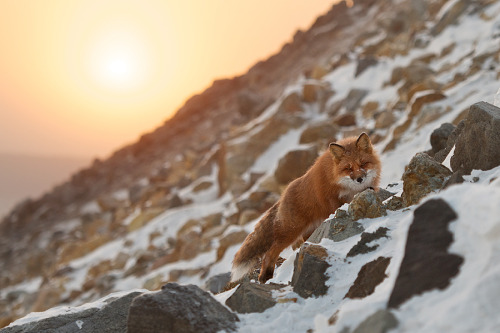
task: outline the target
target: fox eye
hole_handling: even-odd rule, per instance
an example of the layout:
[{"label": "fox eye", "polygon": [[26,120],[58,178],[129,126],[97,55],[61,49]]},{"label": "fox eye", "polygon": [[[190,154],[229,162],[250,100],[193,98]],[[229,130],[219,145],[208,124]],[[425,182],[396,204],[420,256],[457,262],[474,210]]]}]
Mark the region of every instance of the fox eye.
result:
[{"label": "fox eye", "polygon": [[361,167],[364,168],[368,166],[369,164],[369,162],[363,162],[362,164],[361,162]]},{"label": "fox eye", "polygon": [[348,166],[343,169],[346,171],[352,171],[352,167],[350,166]]}]

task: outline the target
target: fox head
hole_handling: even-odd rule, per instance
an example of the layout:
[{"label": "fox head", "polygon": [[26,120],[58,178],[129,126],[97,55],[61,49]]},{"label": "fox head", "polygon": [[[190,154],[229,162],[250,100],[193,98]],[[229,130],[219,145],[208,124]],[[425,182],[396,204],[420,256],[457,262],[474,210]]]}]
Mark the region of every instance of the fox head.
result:
[{"label": "fox head", "polygon": [[329,147],[331,153],[335,161],[336,167],[336,175],[338,178],[338,183],[347,191],[357,193],[369,188],[377,189],[380,176],[380,161],[373,147],[369,137],[366,133],[362,133],[359,137],[348,138],[335,143],[331,143]]}]

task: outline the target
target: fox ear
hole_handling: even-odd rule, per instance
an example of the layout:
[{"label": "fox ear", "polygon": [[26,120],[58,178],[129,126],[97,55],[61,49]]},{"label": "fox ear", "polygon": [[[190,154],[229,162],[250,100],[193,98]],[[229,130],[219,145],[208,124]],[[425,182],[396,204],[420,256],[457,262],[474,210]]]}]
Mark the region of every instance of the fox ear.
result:
[{"label": "fox ear", "polygon": [[345,152],[345,148],[342,146],[335,143],[330,143],[329,148],[330,151],[335,158],[340,160],[344,154]]},{"label": "fox ear", "polygon": [[368,153],[372,151],[372,145],[369,136],[365,133],[363,132],[358,138],[356,142],[356,147],[360,150],[362,150],[368,152]]}]

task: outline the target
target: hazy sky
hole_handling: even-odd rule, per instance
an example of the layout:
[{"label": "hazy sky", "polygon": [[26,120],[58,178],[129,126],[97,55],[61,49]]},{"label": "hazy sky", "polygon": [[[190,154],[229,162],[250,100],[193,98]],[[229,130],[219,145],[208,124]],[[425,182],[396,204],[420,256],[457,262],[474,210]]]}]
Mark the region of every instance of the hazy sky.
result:
[{"label": "hazy sky", "polygon": [[0,7],[0,151],[44,155],[66,155],[92,157],[105,157],[117,148],[134,141],[141,133],[152,130],[163,122],[190,96],[205,89],[214,79],[228,77],[243,73],[256,62],[278,51],[285,42],[290,41],[297,28],[307,29],[317,16],[326,12],[336,0],[264,0],[242,1],[204,0],[47,0],[1,0]]}]

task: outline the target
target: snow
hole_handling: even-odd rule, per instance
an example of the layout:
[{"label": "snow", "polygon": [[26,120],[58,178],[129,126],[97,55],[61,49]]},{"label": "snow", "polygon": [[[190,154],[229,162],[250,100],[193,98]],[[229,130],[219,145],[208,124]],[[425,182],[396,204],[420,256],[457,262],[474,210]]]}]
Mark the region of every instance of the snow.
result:
[{"label": "snow", "polygon": [[494,102],[493,104],[498,107],[500,107],[500,87],[494,97]]}]

